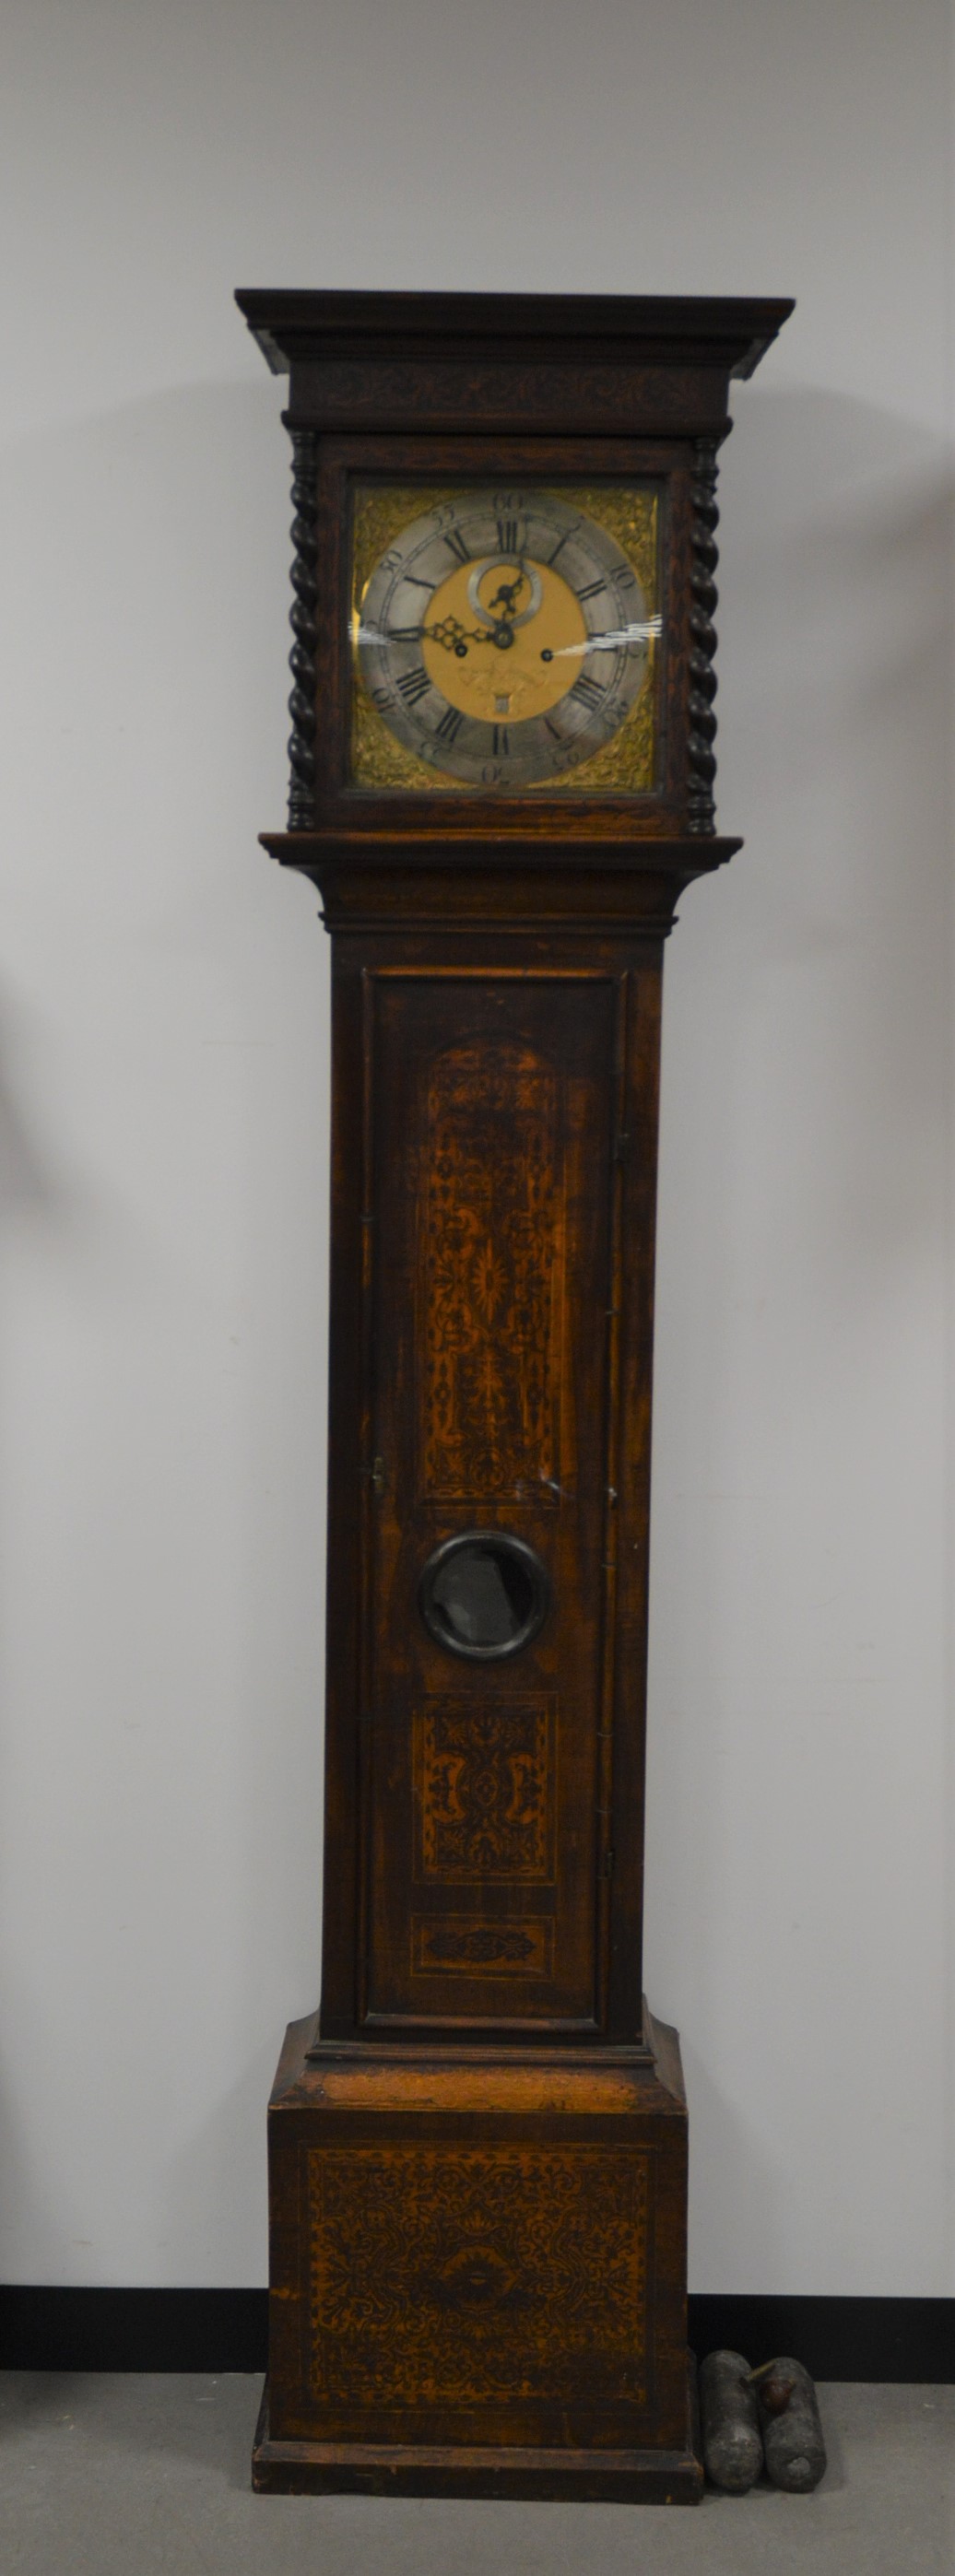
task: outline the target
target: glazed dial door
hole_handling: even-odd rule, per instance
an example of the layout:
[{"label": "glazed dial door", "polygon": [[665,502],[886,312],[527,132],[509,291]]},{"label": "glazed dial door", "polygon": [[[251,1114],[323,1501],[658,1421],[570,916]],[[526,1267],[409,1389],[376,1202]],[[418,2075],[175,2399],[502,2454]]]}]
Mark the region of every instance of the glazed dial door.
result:
[{"label": "glazed dial door", "polygon": [[625,723],[646,678],[655,622],[634,567],[609,529],[558,492],[531,488],[469,490],[431,507],[402,528],[375,564],[358,607],[355,643],[361,685],[394,738],[441,779],[480,788],[519,790],[558,782],[604,749]]}]

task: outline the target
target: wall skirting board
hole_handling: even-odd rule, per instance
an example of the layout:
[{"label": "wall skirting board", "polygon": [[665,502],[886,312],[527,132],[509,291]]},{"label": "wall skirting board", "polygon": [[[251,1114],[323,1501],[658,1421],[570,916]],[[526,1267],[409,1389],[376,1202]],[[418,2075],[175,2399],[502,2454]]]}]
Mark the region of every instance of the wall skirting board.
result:
[{"label": "wall skirting board", "polygon": [[[0,2288],[0,2368],[29,2370],[242,2373],[264,2372],[266,2362],[266,2291],[262,2289],[91,2288],[17,2285]],[[925,2383],[955,2383],[955,2298],[785,2296],[700,2294],[689,2298],[689,2340],[700,2357],[719,2346],[743,2351],[755,2366],[778,2353],[795,2353],[818,2380]]]}]

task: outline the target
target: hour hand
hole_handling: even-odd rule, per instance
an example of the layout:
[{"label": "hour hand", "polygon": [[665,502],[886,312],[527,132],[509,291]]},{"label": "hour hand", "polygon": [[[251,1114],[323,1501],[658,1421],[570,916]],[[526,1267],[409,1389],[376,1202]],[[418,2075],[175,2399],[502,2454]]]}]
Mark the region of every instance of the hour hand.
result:
[{"label": "hour hand", "polygon": [[381,635],[371,634],[368,640],[390,644],[432,640],[459,658],[465,658],[469,643],[494,642],[497,638],[495,628],[465,629],[455,617],[450,615],[432,625],[389,626]]},{"label": "hour hand", "polygon": [[434,641],[460,659],[466,656],[469,643],[484,640],[482,629],[466,630],[452,614],[421,630],[424,636]]},{"label": "hour hand", "polygon": [[369,640],[386,644],[419,642],[423,640],[431,640],[461,657],[466,653],[468,640],[477,640],[477,629],[470,637],[454,617],[448,617],[432,625],[416,624],[386,627],[380,635],[372,634]]}]

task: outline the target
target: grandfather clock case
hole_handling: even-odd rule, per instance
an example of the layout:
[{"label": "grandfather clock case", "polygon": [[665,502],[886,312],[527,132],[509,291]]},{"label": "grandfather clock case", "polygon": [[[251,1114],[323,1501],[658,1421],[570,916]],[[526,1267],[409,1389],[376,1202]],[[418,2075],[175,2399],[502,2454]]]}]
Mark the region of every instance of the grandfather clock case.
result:
[{"label": "grandfather clock case", "polygon": [[324,1902],[321,2012],[288,2030],[269,2109],[270,2362],[252,2469],[259,2488],[694,2501],[702,2490],[685,2330],[687,2117],[677,2036],[642,2001],[641,1940],[655,1185],[662,957],[679,895],[741,845],[714,835],[715,478],[730,378],[748,376],[792,307],[781,301],[254,292],[237,300],[273,371],[289,373],[294,515],[290,826],[264,847],[316,883],[333,949],[333,1093]]}]

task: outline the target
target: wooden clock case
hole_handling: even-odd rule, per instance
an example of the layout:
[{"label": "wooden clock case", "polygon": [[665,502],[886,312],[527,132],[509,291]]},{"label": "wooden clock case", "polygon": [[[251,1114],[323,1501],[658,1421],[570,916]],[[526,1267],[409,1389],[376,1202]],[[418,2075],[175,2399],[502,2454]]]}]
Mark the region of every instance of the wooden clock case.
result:
[{"label": "wooden clock case", "polygon": [[[686,2352],[686,2110],[677,2039],[642,2004],[641,1941],[654,1225],[662,949],[682,890],[740,847],[713,831],[715,478],[730,376],[749,375],[791,308],[787,302],[245,292],[237,300],[275,372],[289,371],[295,514],[290,830],[264,846],[316,882],[333,942],[333,1137],[325,1877],[321,2014],[288,2030],[270,2106],[270,2350],[253,2479],[266,2488],[695,2501],[702,2490]],[[655,785],[646,795],[359,791],[349,786],[348,524],[350,483],[360,475],[410,482],[658,477],[663,524]],[[449,1652],[422,1617],[422,1578],[438,1550],[475,1532],[528,1549],[547,1575],[542,1621],[519,1652],[477,1660]]]}]

